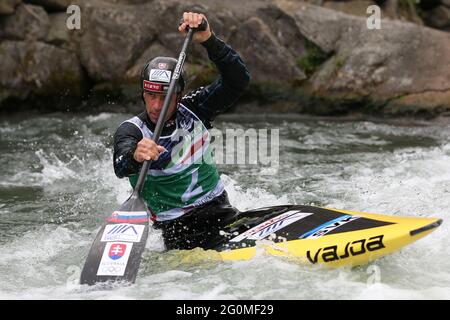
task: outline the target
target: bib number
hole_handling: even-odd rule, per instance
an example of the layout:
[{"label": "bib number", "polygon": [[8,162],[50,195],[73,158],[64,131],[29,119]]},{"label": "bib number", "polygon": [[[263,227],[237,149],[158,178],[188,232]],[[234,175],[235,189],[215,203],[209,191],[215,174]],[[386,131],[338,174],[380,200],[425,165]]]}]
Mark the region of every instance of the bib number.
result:
[{"label": "bib number", "polygon": [[198,171],[196,170],[191,174],[192,179],[190,184],[186,191],[185,191],[181,197],[181,199],[183,202],[187,202],[189,200],[193,197],[201,193],[202,193],[203,190],[201,186],[200,186],[193,190],[194,186],[197,184],[198,178]]}]

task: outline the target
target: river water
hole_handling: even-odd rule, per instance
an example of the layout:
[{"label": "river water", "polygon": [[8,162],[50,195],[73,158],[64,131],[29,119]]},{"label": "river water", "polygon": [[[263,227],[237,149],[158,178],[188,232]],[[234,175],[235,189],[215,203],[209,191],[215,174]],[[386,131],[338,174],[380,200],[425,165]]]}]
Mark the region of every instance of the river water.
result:
[{"label": "river water", "polygon": [[104,289],[95,286],[90,288],[78,284],[79,274],[93,240],[104,219],[127,198],[131,190],[127,181],[115,177],[112,167],[112,136],[117,126],[131,115],[103,113],[94,115],[57,114],[5,117],[0,120],[0,299],[258,299],[450,299],[450,241],[448,220],[450,216],[450,125],[444,121],[410,121],[354,120],[285,116],[281,117],[227,116],[216,120],[216,128],[224,130],[228,128],[257,129],[271,128],[279,130],[279,167],[247,165],[220,165],[220,171],[232,204],[241,210],[280,204],[305,204],[402,216],[438,217],[444,219],[443,225],[430,235],[388,256],[358,268],[326,269],[299,264],[284,258],[261,256],[249,261],[216,261],[200,250],[192,252],[165,252],[160,233],[152,229],[135,286]]}]

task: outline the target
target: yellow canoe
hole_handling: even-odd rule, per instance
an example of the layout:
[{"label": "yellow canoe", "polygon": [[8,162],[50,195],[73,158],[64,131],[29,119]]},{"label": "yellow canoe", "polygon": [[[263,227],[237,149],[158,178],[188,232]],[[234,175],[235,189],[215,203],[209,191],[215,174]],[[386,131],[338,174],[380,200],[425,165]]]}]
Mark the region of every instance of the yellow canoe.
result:
[{"label": "yellow canoe", "polygon": [[279,256],[294,257],[308,264],[320,264],[333,267],[348,265],[355,266],[365,264],[395,251],[431,233],[442,223],[441,219],[431,218],[391,216],[309,206],[290,205],[265,208],[244,212],[241,219],[232,225],[227,232],[230,240],[225,244],[215,249],[224,260],[231,260],[252,259],[257,253],[257,249],[267,254]]}]

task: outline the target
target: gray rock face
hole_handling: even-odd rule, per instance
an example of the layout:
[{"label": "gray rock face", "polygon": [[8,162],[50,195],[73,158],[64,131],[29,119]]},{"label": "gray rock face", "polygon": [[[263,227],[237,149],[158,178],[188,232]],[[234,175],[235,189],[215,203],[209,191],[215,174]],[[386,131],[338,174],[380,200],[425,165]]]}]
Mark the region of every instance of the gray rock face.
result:
[{"label": "gray rock face", "polygon": [[46,10],[55,11],[66,11],[67,7],[73,3],[74,4],[78,4],[76,3],[80,1],[64,0],[27,0],[27,2],[44,7]]},{"label": "gray rock face", "polygon": [[34,95],[64,97],[66,95],[81,95],[81,88],[83,80],[81,68],[78,60],[75,54],[60,48],[40,42],[32,41],[12,41],[6,40],[0,43],[0,68],[2,71],[0,78],[0,104],[8,98],[25,99]]},{"label": "gray rock face", "polygon": [[[68,30],[66,24],[67,14],[63,12],[47,12],[40,6],[19,4],[11,15],[0,17],[0,103],[9,99],[56,95],[67,88],[74,95],[81,94],[84,83],[89,83],[91,89],[101,95],[109,90],[129,98],[136,98],[139,91],[138,77],[143,64],[154,56],[163,55],[176,57],[184,39],[177,31],[177,25],[183,11],[197,11],[206,13],[213,31],[237,50],[246,62],[251,73],[254,93],[271,95],[268,89],[284,90],[292,109],[305,110],[304,102],[312,101],[313,108],[325,100],[332,101],[325,111],[332,113],[335,108],[348,108],[345,103],[349,101],[354,105],[375,106],[386,112],[405,112],[423,110],[434,112],[450,109],[450,34],[410,23],[387,19],[382,20],[381,30],[369,30],[365,18],[347,14],[293,0],[249,0],[244,3],[233,1],[225,3],[221,0],[172,1],[154,0],[150,2],[141,0],[92,1],[78,0],[81,10],[81,30]],[[191,73],[192,86],[205,85],[218,75],[209,60],[203,47],[198,44],[191,44],[186,67]],[[63,1],[34,1],[46,7],[61,8],[67,3]],[[437,8],[445,8],[446,2],[442,1]],[[372,1],[360,0],[364,6]],[[348,5],[338,4],[343,8],[348,9]]]},{"label": "gray rock face", "polygon": [[21,2],[21,0],[3,0],[1,1],[0,2],[0,15],[9,15],[13,13],[14,13],[15,9]]},{"label": "gray rock face", "polygon": [[338,11],[345,13],[354,15],[367,17],[366,11],[369,6],[375,4],[375,1],[365,0],[361,0],[357,1],[326,1],[323,5],[324,8],[326,8]]},{"label": "gray rock face", "polygon": [[[404,23],[396,21],[382,21],[382,30],[368,30],[365,19],[347,15],[312,6],[283,1],[279,2],[280,8],[292,15],[303,34],[327,52],[333,52],[333,56],[310,78],[306,82],[305,88],[311,94],[321,96],[329,95],[341,98],[363,99],[368,98],[386,103],[394,101],[416,105],[420,105],[423,101],[432,96],[434,92],[439,96],[450,91],[450,34],[422,27],[409,23]],[[450,108],[450,100],[436,98],[440,107]],[[409,96],[407,101],[398,98],[403,96]]]},{"label": "gray rock face", "polygon": [[133,65],[134,60],[138,58],[142,51],[150,45],[156,34],[156,29],[159,20],[156,15],[159,9],[153,5],[131,6],[123,6],[87,4],[82,9],[82,22],[80,44],[80,55],[82,64],[87,70],[89,77],[95,81],[120,81],[129,67]]},{"label": "gray rock face", "polygon": [[66,23],[68,15],[65,13],[55,13],[53,14],[49,14],[50,26],[49,30],[45,39],[46,42],[56,45],[60,46],[69,45],[71,40],[70,33],[71,35],[71,31],[67,28]]},{"label": "gray rock face", "polygon": [[21,4],[16,9],[14,13],[4,18],[0,22],[0,38],[3,38],[21,40],[28,39],[41,40],[45,38],[50,27],[50,23],[48,15],[42,7],[38,6]]},{"label": "gray rock face", "polygon": [[301,80],[306,78],[305,74],[296,66],[295,58],[280,44],[265,23],[257,17],[253,17],[241,24],[238,31],[229,39],[239,50],[248,65],[249,70],[252,75],[252,79],[257,82],[268,82],[272,83],[282,81],[291,82],[295,80]]},{"label": "gray rock face", "polygon": [[126,72],[125,77],[130,81],[135,81],[140,78],[140,73],[142,69],[146,62],[147,62],[152,58],[158,56],[172,56],[172,52],[157,42],[154,42],[150,47],[146,49],[136,61],[132,67]]}]

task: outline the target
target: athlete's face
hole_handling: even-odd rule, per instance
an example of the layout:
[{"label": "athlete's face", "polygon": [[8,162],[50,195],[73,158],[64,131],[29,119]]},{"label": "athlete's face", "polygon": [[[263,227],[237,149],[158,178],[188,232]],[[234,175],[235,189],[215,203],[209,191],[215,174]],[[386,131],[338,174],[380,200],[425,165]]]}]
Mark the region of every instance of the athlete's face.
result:
[{"label": "athlete's face", "polygon": [[[151,121],[156,124],[163,106],[166,95],[149,92],[144,92],[143,96],[145,101],[147,113]],[[177,103],[177,95],[173,94],[169,107],[166,118],[165,120],[169,119],[175,111]]]}]

